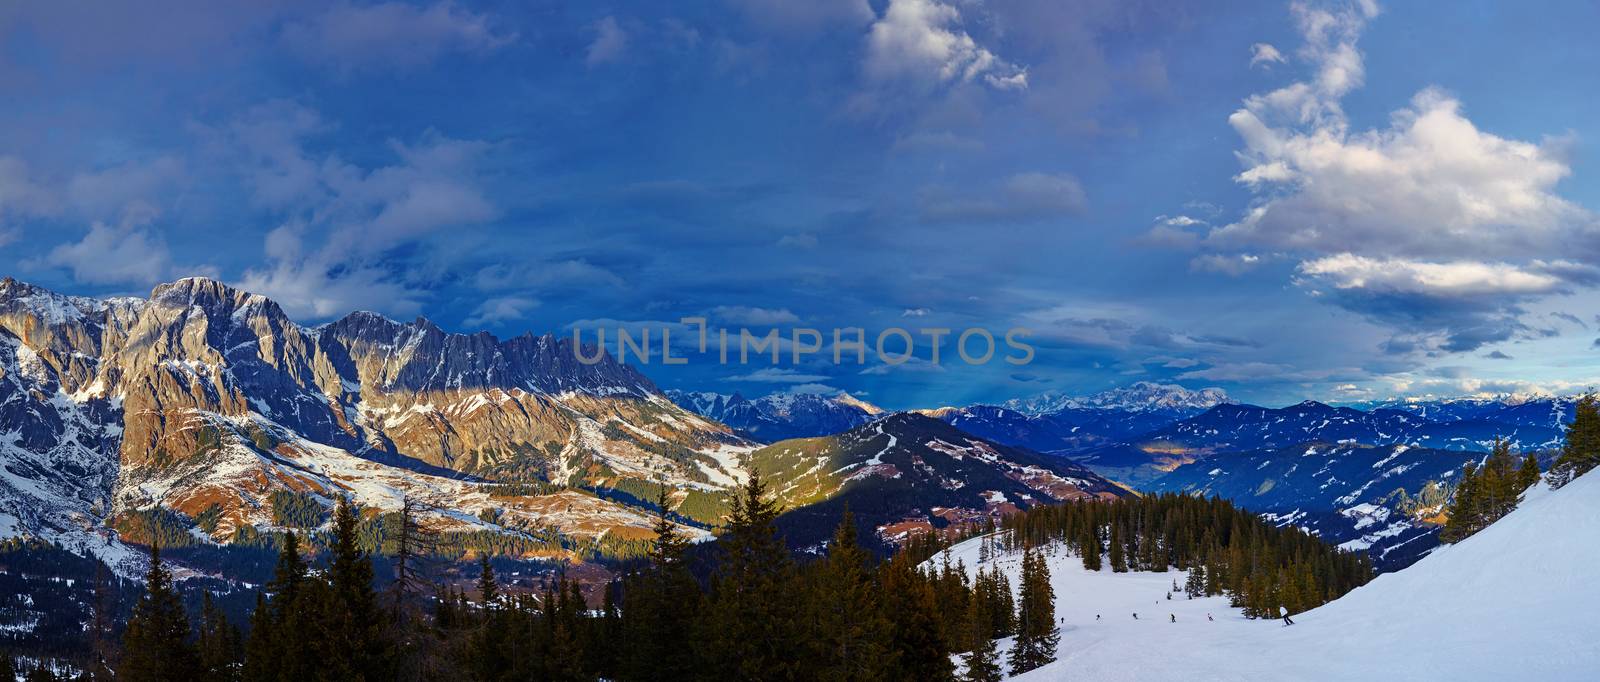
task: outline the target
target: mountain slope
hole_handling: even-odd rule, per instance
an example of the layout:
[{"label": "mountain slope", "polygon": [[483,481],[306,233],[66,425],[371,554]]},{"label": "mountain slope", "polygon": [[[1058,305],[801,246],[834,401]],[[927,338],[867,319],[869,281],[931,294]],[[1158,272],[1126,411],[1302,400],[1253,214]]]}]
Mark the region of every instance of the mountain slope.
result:
[{"label": "mountain slope", "polygon": [[913,528],[972,521],[1037,504],[1096,497],[1114,499],[1127,491],[1070,461],[988,441],[963,432],[933,418],[914,413],[896,413],[836,436],[782,441],[749,453],[750,468],[760,472],[780,501],[792,510],[782,521],[792,543],[805,546],[825,538],[846,504],[864,526],[877,528],[882,535],[891,537]]},{"label": "mountain slope", "polygon": [[741,435],[762,442],[775,442],[783,439],[813,437],[841,433],[879,417],[884,413],[882,409],[842,392],[834,395],[824,395],[805,393],[775,393],[750,400],[738,393],[730,395],[707,392],[689,392],[670,390],[665,393],[672,401],[685,409],[728,426]]},{"label": "mountain slope", "polygon": [[1377,569],[1394,570],[1410,563],[1437,545],[1437,526],[1425,520],[1439,516],[1465,462],[1481,460],[1481,453],[1417,448],[1405,445],[1371,446],[1355,444],[1306,443],[1282,448],[1212,455],[1181,467],[1145,485],[1151,492],[1177,492],[1225,498],[1274,522],[1302,527],[1345,549],[1368,551]]},{"label": "mountain slope", "polygon": [[[1032,682],[1067,679],[1155,680],[1587,680],[1600,665],[1600,651],[1592,637],[1593,614],[1600,610],[1600,592],[1592,588],[1594,567],[1600,559],[1600,476],[1589,473],[1556,492],[1536,485],[1516,511],[1459,544],[1443,547],[1404,570],[1386,574],[1322,607],[1296,615],[1292,628],[1273,620],[1246,620],[1221,597],[1165,600],[1174,578],[1181,584],[1186,573],[1085,572],[1080,559],[1056,545],[1045,548],[1062,633],[1056,662],[1011,679]],[[976,571],[980,540],[974,539],[951,548],[950,559]],[[1017,586],[1020,554],[1005,552],[982,567],[999,566]],[[1010,648],[1010,639],[1001,641],[1002,652]]]}]

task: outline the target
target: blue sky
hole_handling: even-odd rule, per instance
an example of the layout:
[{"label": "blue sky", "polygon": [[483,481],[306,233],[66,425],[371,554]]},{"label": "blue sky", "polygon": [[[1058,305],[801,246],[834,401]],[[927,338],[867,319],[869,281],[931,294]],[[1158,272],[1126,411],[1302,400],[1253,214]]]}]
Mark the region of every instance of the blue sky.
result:
[{"label": "blue sky", "polygon": [[948,338],[937,366],[922,335],[918,362],[834,366],[827,358],[722,367],[711,357],[643,369],[665,387],[747,392],[849,390],[893,408],[997,400],[1047,391],[1090,392],[1145,379],[1221,388],[1262,403],[1535,390],[1566,392],[1600,384],[1600,199],[1594,3],[1220,2],[1201,10],[1184,3],[935,0],[721,1],[690,3],[251,3],[247,8],[167,0],[135,4],[40,3],[0,7],[0,272],[70,293],[144,293],[156,282],[202,273],[272,296],[307,325],[363,308],[404,320],[421,314],[448,329],[512,334],[671,326],[684,316],[706,316],[713,328],[866,328],[1028,328],[1037,354],[1030,365],[952,363]]}]

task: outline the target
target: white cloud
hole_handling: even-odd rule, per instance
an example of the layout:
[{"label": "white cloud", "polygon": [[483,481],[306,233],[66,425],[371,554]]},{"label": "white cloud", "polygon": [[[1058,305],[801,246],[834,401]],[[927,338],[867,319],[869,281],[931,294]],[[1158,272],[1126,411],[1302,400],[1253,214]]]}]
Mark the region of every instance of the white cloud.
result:
[{"label": "white cloud", "polygon": [[527,318],[533,309],[539,306],[538,300],[522,296],[505,296],[486,299],[476,307],[471,315],[462,322],[469,327],[478,327]]},{"label": "white cloud", "polygon": [[1215,246],[1261,245],[1303,251],[1377,253],[1430,257],[1484,253],[1525,257],[1572,247],[1596,234],[1594,216],[1555,194],[1556,184],[1571,173],[1568,164],[1550,146],[1505,139],[1482,131],[1461,114],[1459,101],[1431,88],[1416,95],[1409,107],[1393,114],[1390,128],[1351,135],[1341,121],[1306,127],[1272,127],[1261,118],[1271,113],[1253,104],[1237,111],[1230,120],[1247,145],[1240,155],[1248,167],[1236,179],[1265,198],[1240,220],[1213,231],[1207,240]]},{"label": "white cloud", "polygon": [[930,314],[931,311],[928,308],[920,307],[918,308],[913,308],[905,309],[902,313],[902,317],[924,317]]},{"label": "white cloud", "polygon": [[840,389],[826,384],[818,383],[806,383],[788,387],[785,391],[786,393],[795,394],[826,395],[835,395],[841,393]]},{"label": "white cloud", "polygon": [[711,310],[712,316],[718,320],[729,324],[759,326],[773,326],[797,323],[801,320],[796,314],[787,309],[771,309],[758,307],[740,306],[717,306]]},{"label": "white cloud", "polygon": [[1554,276],[1524,269],[1505,263],[1488,263],[1472,261],[1425,262],[1391,258],[1371,258],[1345,253],[1304,262],[1299,265],[1298,271],[1316,281],[1338,289],[1363,289],[1383,292],[1448,297],[1492,296],[1509,295],[1522,296],[1557,292],[1564,286],[1563,280]]},{"label": "white cloud", "polygon": [[283,225],[267,234],[263,249],[272,262],[244,273],[245,287],[276,298],[290,313],[318,319],[361,307],[402,316],[419,310],[422,293],[407,282],[402,270],[378,265],[393,251],[437,237],[443,230],[481,225],[500,215],[479,178],[478,166],[489,145],[481,141],[451,139],[429,130],[412,142],[389,140],[393,161],[387,165],[358,166],[332,154],[317,154],[308,150],[308,139],[332,128],[316,112],[293,102],[275,101],[258,107],[218,128],[199,127],[220,157],[235,164],[259,207],[281,213]]},{"label": "white cloud", "polygon": [[595,39],[587,46],[585,61],[588,66],[593,67],[618,61],[625,55],[628,46],[629,38],[627,33],[613,16],[607,16],[594,23]]},{"label": "white cloud", "polygon": [[56,246],[43,259],[43,264],[70,270],[75,280],[89,284],[151,284],[161,280],[170,274],[170,256],[166,246],[142,224],[109,225],[102,222],[95,222],[82,240]]},{"label": "white cloud", "polygon": [[1251,58],[1248,64],[1253,67],[1260,64],[1269,66],[1274,63],[1283,63],[1286,61],[1284,57],[1278,49],[1272,45],[1267,43],[1256,43],[1251,46]]},{"label": "white cloud", "polygon": [[[1248,97],[1228,120],[1244,145],[1237,153],[1244,169],[1233,179],[1256,196],[1248,209],[1233,222],[1208,230],[1198,246],[1214,252],[1192,260],[1192,269],[1235,273],[1251,263],[1249,253],[1269,252],[1300,260],[1296,282],[1321,300],[1353,311],[1396,332],[1382,347],[1395,354],[1473,351],[1487,344],[1546,333],[1522,320],[1528,302],[1600,283],[1600,217],[1557,194],[1557,185],[1572,174],[1565,139],[1516,140],[1483,130],[1465,115],[1461,102],[1436,86],[1422,89],[1382,127],[1354,130],[1342,108],[1342,98],[1365,82],[1365,63],[1356,41],[1379,10],[1372,0],[1358,0],[1338,5],[1291,5],[1303,43],[1295,55],[1312,69],[1305,77],[1275,90]],[[1285,62],[1281,52],[1258,43],[1251,65]],[[1153,231],[1146,239],[1183,236]]]},{"label": "white cloud", "polygon": [[873,23],[869,33],[865,70],[868,78],[879,81],[907,80],[924,84],[964,83],[979,80],[996,89],[1009,90],[1027,88],[1027,70],[1003,60],[977,42],[960,27],[960,12],[954,7],[935,0],[890,0],[884,15]]},{"label": "white cloud", "polygon": [[1260,263],[1260,257],[1252,254],[1235,254],[1231,255],[1213,254],[1207,254],[1191,259],[1190,266],[1191,271],[1216,273],[1232,276],[1239,276],[1255,268]]},{"label": "white cloud", "polygon": [[728,377],[728,381],[768,383],[783,383],[806,384],[824,381],[830,379],[825,375],[802,373],[796,370],[788,368],[763,368],[746,374]]},{"label": "white cloud", "polygon": [[296,262],[280,261],[269,268],[248,270],[237,284],[239,288],[264,295],[278,302],[289,315],[301,319],[326,319],[357,310],[370,310],[401,317],[419,313],[424,292],[410,288],[382,270],[366,267],[342,267],[330,269],[313,261]]},{"label": "white cloud", "polygon": [[515,33],[495,31],[489,16],[460,9],[450,2],[439,2],[424,8],[396,1],[365,6],[339,3],[306,22],[292,23],[284,27],[282,39],[288,49],[307,61],[333,65],[343,70],[411,68],[430,63],[445,53],[483,54],[516,41]]}]

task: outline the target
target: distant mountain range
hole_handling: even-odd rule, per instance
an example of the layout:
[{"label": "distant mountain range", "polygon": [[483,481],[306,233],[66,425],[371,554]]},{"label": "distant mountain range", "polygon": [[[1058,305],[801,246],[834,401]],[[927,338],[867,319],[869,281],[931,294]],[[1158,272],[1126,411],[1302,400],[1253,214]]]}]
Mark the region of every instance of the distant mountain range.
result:
[{"label": "distant mountain range", "polygon": [[750,400],[739,393],[728,394],[667,390],[667,397],[683,408],[726,425],[745,437],[762,442],[771,442],[791,438],[802,438],[841,433],[886,414],[883,409],[842,392],[830,395],[807,393],[778,392]]},{"label": "distant mountain range", "polygon": [[1346,549],[1368,551],[1380,571],[1406,566],[1437,545],[1433,535],[1464,463],[1480,461],[1482,453],[1395,445],[1376,446],[1347,443],[1314,442],[1252,451],[1217,454],[1177,468],[1145,485],[1150,492],[1173,492],[1224,497],[1275,522],[1303,527]]},{"label": "distant mountain range", "polygon": [[1030,415],[1040,415],[1058,413],[1068,410],[1110,410],[1132,412],[1191,413],[1234,402],[1220,387],[1191,390],[1179,385],[1141,381],[1130,385],[1086,396],[1076,396],[1058,392],[1048,392],[1031,397],[1005,401],[1001,407]]}]

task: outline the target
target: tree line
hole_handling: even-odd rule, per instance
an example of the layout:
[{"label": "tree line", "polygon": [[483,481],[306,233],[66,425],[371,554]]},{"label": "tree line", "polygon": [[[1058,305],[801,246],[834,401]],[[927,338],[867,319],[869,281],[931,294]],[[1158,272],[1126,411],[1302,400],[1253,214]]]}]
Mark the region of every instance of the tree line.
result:
[{"label": "tree line", "polygon": [[1058,541],[1070,546],[1082,559],[1086,569],[1098,571],[1107,562],[1113,572],[1189,570],[1201,580],[1196,596],[1228,595],[1233,606],[1241,608],[1247,617],[1277,617],[1279,606],[1296,613],[1322,605],[1369,581],[1374,573],[1366,554],[1341,550],[1296,527],[1277,527],[1226,500],[1169,493],[1110,501],[1083,501],[1034,508],[1002,519],[1000,536],[1008,550]]},{"label": "tree line", "polygon": [[[1002,664],[1017,673],[1053,661],[1058,641],[1047,564],[1032,548],[1024,548],[1024,570],[1017,596],[1001,573],[980,571],[975,578],[947,561],[927,569],[911,551],[878,562],[858,541],[856,524],[847,511],[824,555],[810,562],[795,560],[774,525],[781,510],[755,475],[734,497],[709,580],[690,571],[690,543],[668,516],[660,515],[644,564],[604,586],[599,608],[590,608],[578,582],[558,574],[535,593],[506,594],[485,554],[480,555],[480,573],[475,589],[427,585],[415,575],[414,561],[424,539],[403,540],[396,568],[401,577],[381,593],[374,588],[373,564],[359,539],[360,513],[345,499],[335,509],[331,544],[320,567],[308,564],[296,533],[285,534],[273,578],[260,590],[247,632],[229,621],[207,598],[193,624],[157,546],[152,546],[145,591],[128,623],[119,655],[86,664],[82,679],[150,680],[249,681],[286,680],[726,680],[957,680],[956,653],[966,662],[963,679],[997,680]],[[1015,635],[1019,640],[1006,661],[998,661],[994,639]],[[423,531],[402,525],[402,540]]]},{"label": "tree line", "polygon": [[[1364,556],[1340,551],[1298,530],[1276,528],[1227,502],[1174,495],[1040,507],[957,534],[915,535],[899,553],[879,561],[860,544],[854,519],[846,510],[824,554],[796,559],[774,525],[781,510],[756,475],[732,497],[708,576],[692,570],[691,544],[667,514],[660,514],[644,561],[586,598],[578,582],[558,573],[532,592],[508,594],[483,552],[474,589],[429,583],[418,564],[431,541],[408,505],[399,512],[392,565],[398,578],[382,590],[375,589],[373,557],[363,541],[361,513],[345,498],[336,506],[328,548],[315,567],[302,555],[300,535],[284,534],[273,577],[262,586],[245,630],[206,600],[191,623],[157,547],[152,547],[147,588],[127,626],[120,653],[86,664],[83,679],[131,681],[498,680],[999,680],[1003,669],[1015,674],[1053,662],[1061,643],[1044,546],[1060,541],[1097,569],[1105,560],[1113,571],[1190,569],[1193,594],[1228,594],[1251,615],[1275,615],[1279,604],[1298,612],[1335,597],[1371,578]],[[1022,568],[1016,584],[997,568],[970,571],[947,551],[952,541],[981,534],[980,565],[1003,552],[1020,552]],[[1002,661],[995,639],[1017,638]],[[662,488],[657,509],[669,508]]]}]

